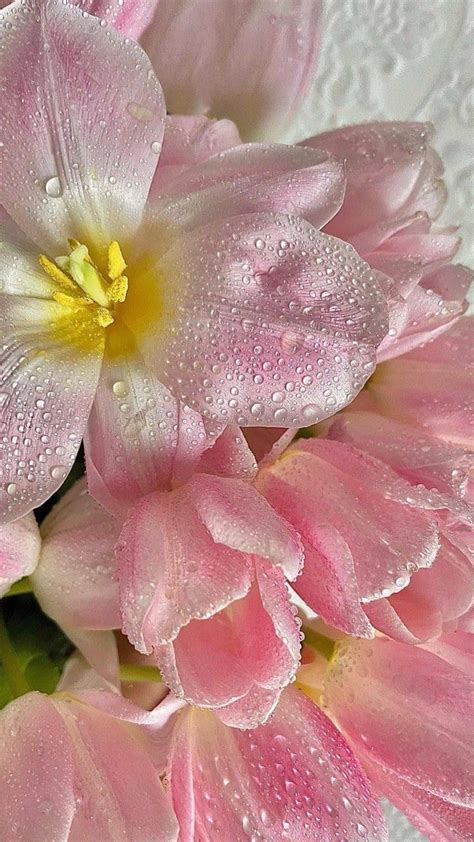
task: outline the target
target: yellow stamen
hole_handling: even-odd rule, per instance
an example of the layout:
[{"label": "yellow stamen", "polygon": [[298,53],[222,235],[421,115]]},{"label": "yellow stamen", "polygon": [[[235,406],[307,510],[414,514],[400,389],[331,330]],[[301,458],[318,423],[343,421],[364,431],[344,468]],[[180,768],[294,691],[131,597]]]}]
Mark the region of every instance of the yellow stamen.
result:
[{"label": "yellow stamen", "polygon": [[114,322],[114,319],[112,314],[107,308],[99,307],[96,312],[96,318],[99,325],[104,328],[108,326]]},{"label": "yellow stamen", "polygon": [[38,258],[40,264],[43,269],[51,278],[62,286],[71,290],[76,290],[76,286],[71,278],[64,272],[52,261],[47,256],[40,254]]},{"label": "yellow stamen", "polygon": [[70,256],[61,256],[56,258],[56,263],[63,269],[68,272],[79,287],[100,306],[105,307],[109,306],[109,301],[105,282],[99,271],[90,258],[88,250],[85,245],[80,245],[72,250]]},{"label": "yellow stamen", "polygon": [[122,274],[121,276],[112,281],[111,285],[107,288],[107,295],[111,302],[116,303],[123,303],[126,298],[128,290],[128,278]]},{"label": "yellow stamen", "polygon": [[55,301],[61,304],[69,306],[81,307],[88,306],[92,303],[92,300],[83,296],[70,295],[70,294],[59,291],[55,291],[52,296]]},{"label": "yellow stamen", "polygon": [[113,281],[117,280],[123,273],[127,266],[123,257],[119,243],[116,241],[112,241],[108,248],[108,276]]}]

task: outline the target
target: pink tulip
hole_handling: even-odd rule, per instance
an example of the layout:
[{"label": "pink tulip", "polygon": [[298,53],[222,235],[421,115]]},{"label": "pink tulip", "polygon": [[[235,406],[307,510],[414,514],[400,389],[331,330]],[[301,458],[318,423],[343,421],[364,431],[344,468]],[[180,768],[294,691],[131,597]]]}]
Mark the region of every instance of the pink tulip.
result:
[{"label": "pink tulip", "polygon": [[245,139],[260,139],[281,140],[283,135],[295,138],[300,108],[312,82],[316,58],[322,9],[320,0],[294,0],[290,5],[283,0],[257,3],[252,0],[218,0],[126,0],[124,8],[108,0],[75,0],[82,8],[111,22],[126,36],[138,38],[145,29],[142,42],[162,83],[169,111],[174,114],[203,114],[213,117],[228,117],[235,121]]},{"label": "pink tulip", "polygon": [[[320,151],[293,147],[240,146],[187,169],[164,186],[159,180],[147,204],[165,131],[165,108],[160,87],[141,48],[98,21],[57,0],[32,0],[26,5],[15,3],[2,12],[0,70],[9,105],[1,109],[0,197],[8,240],[1,254],[3,351],[0,390],[2,409],[1,507],[3,520],[15,519],[49,497],[66,476],[84,434],[89,473],[106,496],[130,487],[144,494],[143,477],[153,477],[154,487],[169,488],[177,471],[180,477],[193,472],[205,448],[227,424],[298,426],[325,418],[352,400],[374,369],[375,351],[386,332],[386,305],[373,270],[346,244],[318,232],[339,208],[344,188],[342,165]],[[311,222],[292,216],[295,210]]]},{"label": "pink tulip", "polygon": [[[0,714],[0,821],[4,838],[25,842],[33,840],[99,840],[103,842],[115,842],[119,839],[173,842],[178,839],[178,825],[160,779],[167,758],[158,743],[142,724],[149,715],[111,692],[57,693],[49,697],[33,691],[12,702]],[[100,708],[93,704],[95,695],[100,698]],[[153,721],[158,728],[156,713]]]},{"label": "pink tulip", "polygon": [[433,129],[429,124],[405,123],[373,123],[339,129],[303,141],[304,145],[326,150],[344,162],[347,182],[343,206],[325,228],[327,232],[351,242],[362,256],[375,268],[387,277],[383,288],[389,300],[390,330],[377,352],[378,362],[403,354],[445,331],[467,308],[466,294],[473,276],[464,266],[450,264],[460,243],[454,228],[435,228],[432,224],[443,208],[447,193],[442,177],[443,171],[442,163],[430,144]]},{"label": "pink tulip", "polygon": [[240,480],[196,474],[187,484],[171,492],[156,492],[139,501],[131,510],[121,534],[117,550],[123,630],[139,652],[153,653],[164,678],[175,694],[196,705],[214,708],[224,722],[248,729],[267,719],[277,702],[282,689],[294,676],[298,665],[300,648],[299,625],[291,608],[284,577],[292,580],[299,574],[303,559],[299,538],[293,529],[275,513],[257,491]]},{"label": "pink tulip", "polygon": [[279,842],[284,839],[333,841],[343,839],[353,842],[363,839],[381,841],[387,839],[380,807],[372,795],[368,781],[344,740],[324,714],[297,690],[288,687],[284,692],[270,722],[249,732],[228,728],[210,712],[189,708],[178,714],[174,732],[168,770],[172,803],[179,821],[181,842],[212,842],[217,839],[227,842],[243,842],[250,838]]},{"label": "pink tulip", "polygon": [[0,598],[4,596],[11,586],[24,577],[32,574],[38,562],[41,542],[38,526],[33,514],[29,514],[15,522],[0,527]]},{"label": "pink tulip", "polygon": [[376,786],[434,842],[453,842],[470,839],[474,830],[473,798],[474,768],[469,725],[472,719],[472,657],[464,651],[465,639],[454,646],[449,638],[446,643],[440,642],[438,655],[419,646],[409,646],[385,639],[370,641],[345,641],[338,646],[325,678],[323,689],[323,706],[344,734]]},{"label": "pink tulip", "polygon": [[273,463],[262,467],[255,485],[276,511],[297,530],[303,541],[305,560],[302,575],[294,582],[294,588],[311,608],[327,622],[348,633],[366,637],[373,636],[373,627],[367,615],[369,606],[376,600],[398,592],[407,585],[413,572],[432,565],[439,547],[438,527],[430,505],[421,492],[417,496],[413,487],[380,461],[347,444],[321,439],[301,440],[294,443]]}]

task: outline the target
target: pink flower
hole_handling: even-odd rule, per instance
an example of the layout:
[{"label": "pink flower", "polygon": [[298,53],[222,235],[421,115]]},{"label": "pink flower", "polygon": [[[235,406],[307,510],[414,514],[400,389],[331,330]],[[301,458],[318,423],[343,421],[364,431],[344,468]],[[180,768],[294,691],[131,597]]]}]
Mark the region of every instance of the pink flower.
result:
[{"label": "pink flower", "polygon": [[443,165],[430,144],[433,129],[429,124],[413,123],[374,123],[348,127],[325,133],[303,141],[304,145],[326,150],[344,162],[347,184],[344,200],[340,209],[324,230],[351,243],[370,264],[386,276],[383,288],[389,302],[390,328],[378,351],[378,362],[403,354],[445,331],[467,308],[466,294],[473,276],[471,271],[462,266],[450,264],[459,245],[456,228],[435,228],[433,221],[440,215],[446,200],[446,188],[442,179]]},{"label": "pink flower", "polygon": [[131,510],[117,545],[120,600],[124,631],[138,651],[153,654],[164,678],[175,694],[196,705],[213,708],[224,722],[244,728],[252,727],[267,719],[277,702],[282,689],[294,678],[299,661],[300,644],[299,625],[291,608],[284,577],[292,580],[299,574],[303,559],[298,534],[280,518],[251,486],[239,480],[196,474],[187,484],[171,492],[156,492],[139,501]]},{"label": "pink flower", "polygon": [[461,635],[457,644],[440,641],[437,654],[420,646],[409,646],[385,639],[370,641],[345,641],[338,645],[324,681],[322,700],[323,706],[342,731],[378,789],[408,816],[434,842],[453,842],[469,838],[474,827],[472,795],[474,776],[471,745],[466,731],[472,715],[472,659],[466,648],[468,635]]},{"label": "pink flower", "polygon": [[124,5],[115,0],[74,0],[81,8],[110,22],[125,35],[141,41],[162,84],[168,108],[172,114],[204,114],[211,117],[228,117],[234,121],[246,140],[279,140],[304,136],[301,120],[300,110],[313,78],[316,59],[322,10],[320,0],[275,0],[256,3],[252,0],[218,0],[181,0],[178,4],[172,0],[127,0]]},{"label": "pink flower", "polygon": [[[34,839],[62,840],[99,839],[103,842],[115,842],[119,839],[150,840],[173,842],[178,839],[178,825],[160,779],[167,758],[146,727],[140,727],[149,715],[113,693],[96,691],[95,694],[60,692],[49,697],[33,691],[10,703],[0,714],[0,822],[6,833],[19,842],[30,842]],[[100,707],[94,706],[94,695],[100,698]],[[154,719],[156,726],[159,713]]]},{"label": "pink flower", "polygon": [[24,577],[32,574],[38,562],[41,542],[38,526],[33,514],[29,514],[14,523],[7,524],[0,527],[0,598],[4,596],[11,586]]},{"label": "pink flower", "polygon": [[422,494],[415,500],[413,487],[383,463],[347,444],[316,438],[294,442],[273,464],[263,464],[256,481],[256,486],[277,512],[295,528],[302,538],[305,558],[303,572],[293,586],[307,604],[327,622],[348,633],[368,637],[374,635],[369,608],[373,601],[397,592],[406,587],[412,573],[433,563],[439,547],[437,522]]},{"label": "pink flower", "polygon": [[171,797],[180,826],[180,840],[190,842],[197,839],[208,842],[217,838],[224,842],[252,838],[271,840],[296,839],[316,839],[328,842],[341,838],[355,842],[361,838],[381,842],[387,837],[379,805],[372,795],[368,781],[344,740],[324,714],[297,690],[288,687],[284,692],[272,717],[267,724],[251,731],[229,729],[210,712],[189,708],[178,714],[174,731],[168,769]]},{"label": "pink flower", "polygon": [[[338,209],[345,184],[341,165],[317,150],[288,147],[240,146],[157,185],[147,203],[161,148],[166,112],[159,85],[141,48],[63,2],[33,0],[27,6],[14,4],[3,12],[0,70],[9,105],[1,109],[0,196],[8,239],[1,254],[3,355],[1,363],[2,441],[1,507],[3,520],[15,519],[49,497],[67,475],[84,433],[89,471],[100,489],[103,470],[108,474],[105,491],[131,486],[140,492],[143,476],[153,475],[154,487],[169,488],[174,477],[192,473],[206,445],[228,424],[297,426],[324,418],[353,399],[374,368],[375,349],[385,334],[385,303],[374,273],[348,245],[318,232]],[[287,214],[296,210],[312,224]]]}]

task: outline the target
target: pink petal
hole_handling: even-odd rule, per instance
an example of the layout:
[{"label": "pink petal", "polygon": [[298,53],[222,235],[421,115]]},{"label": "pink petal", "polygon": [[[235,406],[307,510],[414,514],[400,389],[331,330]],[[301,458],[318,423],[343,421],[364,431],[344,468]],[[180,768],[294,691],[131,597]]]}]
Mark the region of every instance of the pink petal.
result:
[{"label": "pink petal", "polygon": [[192,410],[179,404],[146,366],[138,352],[131,357],[118,360],[105,356],[99,384],[85,436],[85,445],[88,485],[91,494],[110,511],[124,515],[132,502],[152,491],[169,489],[174,478],[185,479],[195,468],[204,449],[208,443],[201,417]]},{"label": "pink petal", "polygon": [[1,751],[0,756],[0,784],[2,795],[0,799],[0,825],[21,842],[34,839],[67,840],[77,807],[74,780],[73,750],[65,723],[50,698],[39,693],[29,693],[9,704],[0,714]]},{"label": "pink petal", "polygon": [[353,445],[388,464],[395,471],[414,485],[423,485],[428,489],[443,495],[447,506],[452,506],[454,511],[461,516],[462,509],[455,504],[465,495],[470,467],[474,466],[474,457],[462,448],[437,438],[421,429],[406,423],[385,417],[376,412],[359,410],[356,405],[335,417],[328,432],[328,437]]},{"label": "pink petal", "polygon": [[370,635],[370,628],[358,602],[371,600],[392,593],[407,584],[409,576],[414,570],[431,564],[438,548],[436,524],[432,516],[406,505],[411,486],[396,476],[387,466],[346,445],[321,439],[309,439],[294,443],[274,465],[258,474],[257,486],[277,511],[299,531],[305,544],[305,567],[301,578],[296,581],[295,588],[314,610],[321,613],[326,621],[351,633]]},{"label": "pink petal", "polygon": [[[12,294],[0,296],[2,311],[0,318],[3,346],[0,356],[0,403],[2,410],[0,456],[0,523],[12,520],[40,505],[60,486],[74,462],[86,423],[99,375],[103,346],[102,329],[98,329],[96,347],[92,350],[79,349],[61,340],[63,330],[67,329],[63,306],[42,296],[31,295],[27,297]],[[29,261],[34,284],[40,271]],[[61,328],[56,336],[56,324]]]},{"label": "pink petal", "polygon": [[151,652],[153,646],[166,643],[176,635],[182,626],[194,618],[204,618],[212,615],[248,592],[251,582],[251,571],[249,561],[242,553],[223,545],[216,546],[196,510],[192,484],[189,484],[171,493],[157,493],[149,495],[133,507],[122,531],[117,549],[123,629],[135,647],[142,652]]},{"label": "pink petal", "polygon": [[268,564],[257,562],[256,577],[248,594],[243,598],[233,602],[230,609],[225,609],[208,619],[191,621],[167,647],[157,647],[156,656],[165,681],[177,695],[198,706],[220,708],[216,712],[226,723],[242,728],[252,728],[266,720],[277,703],[281,690],[293,679],[299,662],[300,648],[299,625],[292,610],[283,575]]},{"label": "pink petal", "polygon": [[71,237],[99,248],[116,239],[129,238],[138,226],[156,165],[164,128],[164,104],[159,84],[150,72],[149,60],[139,47],[70,5],[33,0],[27,7],[13,4],[3,12],[0,71],[9,97],[8,108],[2,108],[0,122],[3,144],[0,150],[0,202],[31,239],[53,256],[64,253],[66,238]]},{"label": "pink petal", "polygon": [[211,0],[183,0],[178,6],[171,0],[160,0],[153,23],[146,34],[143,42],[164,89],[168,110],[172,113],[203,113],[213,117],[228,117],[233,119],[246,139],[277,138],[290,129],[311,81],[315,62],[321,6],[319,2],[306,3],[296,0],[289,7],[283,3],[255,5],[251,0],[242,0],[237,4],[229,0],[216,3]]},{"label": "pink petal", "polygon": [[154,334],[144,338],[144,356],[161,380],[176,397],[202,414],[211,427],[236,422],[241,426],[305,426],[334,413],[353,398],[373,370],[374,349],[385,333],[385,305],[373,273],[347,245],[320,234],[303,221],[284,216],[248,215],[186,235],[156,264],[162,280],[162,295],[170,305],[170,319],[158,336]]},{"label": "pink petal", "polygon": [[343,201],[345,182],[342,164],[328,156],[326,152],[295,146],[252,144],[241,144],[194,166],[184,168],[164,185],[160,176],[161,163],[157,170],[153,191],[153,200],[162,219],[166,219],[173,226],[190,229],[216,222],[229,217],[258,212],[297,213],[319,229],[335,215]]},{"label": "pink petal", "polygon": [[204,452],[199,464],[199,472],[220,476],[234,477],[248,480],[253,478],[257,469],[257,464],[254,456],[240,428],[234,425],[229,425],[218,438],[214,444]]},{"label": "pink petal", "polygon": [[109,686],[116,690],[120,689],[119,664],[116,639],[113,632],[109,630],[88,630],[63,624],[62,629],[98,677],[105,680]]},{"label": "pink petal", "polygon": [[120,531],[120,525],[97,504],[87,492],[84,479],[75,483],[52,510],[42,523],[41,530],[43,540],[39,564],[32,578],[35,594],[44,611],[61,625],[86,629],[108,629],[121,627],[114,546]]},{"label": "pink petal", "polygon": [[157,5],[160,0],[124,0],[103,0],[71,0],[71,4],[79,6],[83,11],[100,18],[109,23],[123,35],[134,40],[138,41],[152,20]]},{"label": "pink petal", "polygon": [[12,523],[0,526],[0,598],[4,596],[11,586],[25,576],[32,574],[38,562],[40,550],[41,541],[37,523],[32,513]]},{"label": "pink petal", "polygon": [[472,806],[472,753],[465,733],[472,713],[472,683],[468,676],[432,653],[417,647],[379,638],[371,641],[345,643],[341,645],[326,677],[324,692],[324,704],[362,760],[377,767],[382,778],[387,774],[392,782],[419,788],[423,805],[423,793],[459,806]]},{"label": "pink petal", "polygon": [[474,585],[471,565],[467,557],[443,536],[441,540],[441,546],[431,567],[425,570],[420,570],[413,575],[408,586],[401,591],[389,597],[388,601],[395,616],[388,624],[377,616],[378,603],[372,603],[364,607],[373,625],[387,635],[403,642],[418,642],[438,637],[442,632],[444,625],[464,614],[472,605]]},{"label": "pink petal", "polygon": [[438,158],[430,147],[432,129],[430,124],[385,122],[351,126],[322,134],[304,141],[305,145],[324,150],[344,162],[347,176],[347,190],[342,208],[328,227],[328,233],[347,239],[378,224],[382,221],[423,211],[434,217],[440,212],[446,197],[446,190],[441,179],[442,169]]},{"label": "pink petal", "polygon": [[446,333],[431,342],[379,367],[376,376],[368,388],[378,407],[385,414],[401,421],[406,421],[425,431],[444,440],[472,449],[472,420],[473,381],[471,370],[473,361],[472,317],[461,319]]},{"label": "pink petal", "polygon": [[274,427],[260,428],[251,427],[244,430],[245,437],[258,463],[265,460],[265,464],[268,462],[273,462],[289,445],[297,432],[296,428],[290,428],[282,433],[282,429]]},{"label": "pink petal", "polygon": [[187,168],[197,163],[205,161],[209,158],[241,143],[241,140],[236,125],[229,119],[211,120],[204,116],[171,115],[166,117],[162,151],[150,191],[151,196],[164,191],[169,184]]},{"label": "pink petal", "polygon": [[118,551],[120,589],[124,632],[141,652],[150,652],[152,647],[170,642],[191,619],[201,620],[212,616],[237,599],[244,597],[250,589],[253,573],[252,555],[257,555],[283,567],[287,575],[294,577],[302,566],[301,548],[298,537],[292,528],[278,517],[254,489],[242,481],[200,474],[195,476],[184,486],[168,494],[157,493],[149,495],[133,507],[122,531]]},{"label": "pink petal", "polygon": [[347,745],[323,713],[295,689],[286,689],[272,718],[266,725],[250,731],[227,728],[212,713],[194,709],[184,712],[178,721],[170,763],[171,796],[180,827],[180,841],[191,842],[198,838],[204,842],[217,839],[227,842],[255,837],[274,842],[286,839],[316,839],[327,842],[339,836],[354,842],[362,836],[368,840],[385,840],[386,836],[379,806],[372,794],[367,780]]}]

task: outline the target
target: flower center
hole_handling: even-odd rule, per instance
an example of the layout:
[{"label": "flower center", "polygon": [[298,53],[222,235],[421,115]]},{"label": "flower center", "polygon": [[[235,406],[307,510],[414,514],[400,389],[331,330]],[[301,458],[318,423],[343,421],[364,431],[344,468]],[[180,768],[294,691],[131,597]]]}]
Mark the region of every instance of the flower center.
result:
[{"label": "flower center", "polygon": [[59,256],[53,261],[43,254],[39,255],[39,262],[43,269],[57,284],[59,288],[53,294],[53,299],[58,302],[76,308],[87,308],[95,321],[101,327],[106,327],[114,322],[113,311],[116,305],[125,301],[128,290],[128,279],[124,274],[126,266],[119,243],[113,240],[108,247],[108,261],[106,278],[99,270],[90,257],[87,247],[75,240],[69,240],[70,254],[66,256]]}]

